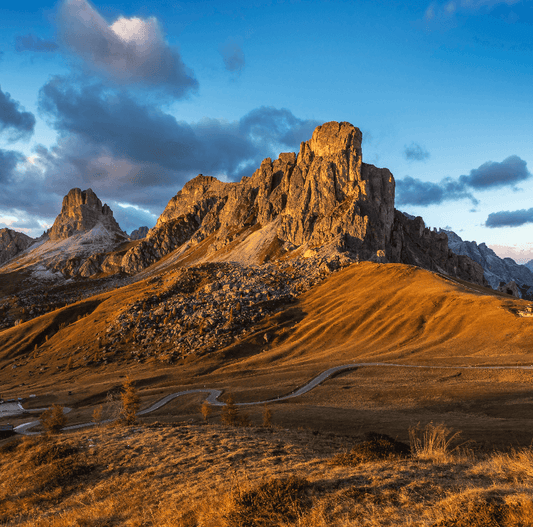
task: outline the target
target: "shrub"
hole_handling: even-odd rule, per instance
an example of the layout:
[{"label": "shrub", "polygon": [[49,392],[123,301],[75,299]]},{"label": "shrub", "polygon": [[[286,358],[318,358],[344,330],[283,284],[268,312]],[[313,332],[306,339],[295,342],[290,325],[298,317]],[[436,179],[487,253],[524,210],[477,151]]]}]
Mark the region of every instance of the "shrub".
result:
[{"label": "shrub", "polygon": [[332,460],[333,464],[346,465],[357,465],[361,463],[387,459],[402,458],[408,457],[410,453],[410,449],[408,445],[402,442],[396,440],[385,434],[371,432],[366,434],[365,441],[354,446],[350,452],[337,455]]},{"label": "shrub", "polygon": [[237,490],[233,492],[229,510],[225,516],[228,527],[270,527],[296,521],[311,504],[307,491],[310,485],[306,479],[293,476],[280,479],[273,478],[265,481],[255,488],[244,492]]},{"label": "shrub", "polygon": [[59,433],[61,429],[65,426],[66,422],[66,418],[62,406],[56,405],[54,404],[44,412],[41,416],[41,422],[43,427],[48,434],[54,434]]},{"label": "shrub", "polygon": [[249,426],[250,424],[249,416],[245,413],[240,413],[234,401],[233,396],[230,395],[225,405],[222,410],[221,417],[221,422],[226,425],[235,426]]}]

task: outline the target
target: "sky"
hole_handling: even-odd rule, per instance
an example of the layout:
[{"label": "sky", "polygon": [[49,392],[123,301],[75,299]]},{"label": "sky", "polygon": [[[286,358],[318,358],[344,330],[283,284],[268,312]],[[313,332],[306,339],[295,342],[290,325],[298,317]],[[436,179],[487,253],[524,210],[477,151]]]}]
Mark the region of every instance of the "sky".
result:
[{"label": "sky", "polygon": [[0,225],[37,237],[50,227],[61,208],[62,197],[72,188],[93,189],[103,202],[108,202],[122,228],[128,232],[142,225],[153,226],[166,205],[186,182],[201,172],[231,182],[253,173],[264,157],[276,158],[280,152],[298,151],[301,141],[309,140],[315,127],[327,121],[348,121],[363,131],[363,161],[391,170],[396,180],[396,209],[424,218],[428,227],[451,229],[465,240],[485,243],[503,257],[512,257],[521,264],[533,258],[533,54],[533,0],[450,0],[444,1],[387,0],[228,0],[142,1],[30,0],[2,4],[0,15]]}]

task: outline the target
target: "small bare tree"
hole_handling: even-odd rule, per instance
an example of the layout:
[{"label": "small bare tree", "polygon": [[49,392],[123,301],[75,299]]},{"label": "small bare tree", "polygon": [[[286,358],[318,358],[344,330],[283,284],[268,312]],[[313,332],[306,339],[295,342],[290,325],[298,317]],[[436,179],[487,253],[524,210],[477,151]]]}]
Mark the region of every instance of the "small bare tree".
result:
[{"label": "small bare tree", "polygon": [[42,413],[41,418],[41,423],[47,434],[55,434],[59,433],[66,423],[66,418],[63,411],[63,407],[55,404]]},{"label": "small bare tree", "polygon": [[207,424],[209,418],[211,415],[213,410],[211,405],[206,401],[205,400],[201,407],[201,412],[204,419]]},{"label": "small bare tree", "polygon": [[122,403],[121,420],[127,425],[135,424],[136,420],[136,413],[138,412],[140,405],[139,397],[131,379],[128,375],[123,384],[121,398]]},{"label": "small bare tree", "polygon": [[272,412],[269,407],[265,404],[263,410],[263,427],[271,428],[272,424]]}]

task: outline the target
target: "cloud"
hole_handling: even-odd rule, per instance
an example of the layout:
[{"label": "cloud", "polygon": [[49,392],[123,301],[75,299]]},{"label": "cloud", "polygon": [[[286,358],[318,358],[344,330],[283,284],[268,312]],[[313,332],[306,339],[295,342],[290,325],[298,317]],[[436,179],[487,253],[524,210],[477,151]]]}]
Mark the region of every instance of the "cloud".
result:
[{"label": "cloud", "polygon": [[8,92],[4,93],[0,87],[0,132],[6,131],[8,135],[8,141],[12,142],[29,137],[33,133],[36,120],[32,113],[23,111],[18,102],[13,100]]},{"label": "cloud", "polygon": [[462,199],[469,199],[476,206],[478,202],[471,193],[466,190],[464,186],[450,178],[446,178],[438,183],[426,182],[406,176],[405,178],[396,180],[396,203],[399,205],[411,205],[426,206],[440,204],[446,201],[454,201]]},{"label": "cloud", "polygon": [[470,190],[487,190],[505,187],[514,187],[516,183],[529,179],[531,175],[527,169],[527,163],[516,155],[512,155],[500,162],[487,162],[475,169],[471,170],[469,176],[463,175],[456,179],[446,178],[437,183],[423,181],[407,176],[396,181],[396,202],[400,205],[407,204],[425,206],[441,203],[445,201],[453,201],[468,198],[475,206],[480,202],[471,194]]},{"label": "cloud", "polygon": [[491,228],[510,227],[517,227],[529,223],[533,223],[533,208],[528,209],[524,209],[513,211],[502,211],[489,214],[484,226]]},{"label": "cloud", "polygon": [[115,218],[123,230],[129,233],[141,226],[153,227],[157,223],[158,216],[145,209],[143,209],[135,205],[113,201],[109,201],[108,204],[113,211]]},{"label": "cloud", "polygon": [[183,62],[178,50],[167,44],[157,19],[153,17],[146,19],[120,17],[110,25],[87,0],[64,0],[60,8],[58,19],[58,32],[61,42],[72,52],[83,59],[88,66],[120,84],[134,84],[154,88],[162,88],[175,97],[183,97],[199,87],[193,73]]},{"label": "cloud", "polygon": [[296,117],[288,110],[264,107],[254,110],[238,121],[207,119],[191,124],[181,121],[155,107],[141,104],[124,92],[111,91],[98,84],[80,83],[74,86],[66,79],[56,76],[40,90],[40,109],[49,117],[51,125],[65,138],[70,135],[81,139],[86,144],[102,150],[100,157],[91,153],[90,162],[94,165],[99,158],[111,157],[122,162],[122,172],[131,172],[133,166],[143,165],[143,169],[135,178],[136,186],[152,186],[154,182],[154,170],[158,174],[156,180],[166,185],[179,174],[180,186],[195,172],[205,172],[214,175],[224,175],[231,179],[239,178],[244,167],[257,165],[263,157],[284,148],[298,149],[300,141],[310,138],[313,129],[320,123],[312,120],[303,120]]},{"label": "cloud", "polygon": [[219,50],[222,56],[226,70],[233,72],[241,72],[245,66],[245,60],[244,53],[240,45],[233,38],[229,38],[224,44],[220,46]]},{"label": "cloud", "polygon": [[507,186],[512,186],[519,182],[529,179],[531,175],[527,168],[527,163],[515,154],[508,157],[499,163],[490,161],[485,163],[478,168],[471,170],[469,176],[460,176],[460,181],[466,185],[474,189],[497,188]]},{"label": "cloud", "polygon": [[301,141],[308,140],[319,122],[295,117],[290,110],[267,107],[256,108],[235,122],[209,118],[193,123],[181,121],[155,107],[140,103],[123,90],[112,90],[85,78],[73,84],[71,79],[54,77],[41,89],[39,102],[40,110],[58,132],[58,141],[51,147],[37,146],[30,159],[17,152],[3,151],[0,160],[1,187],[0,198],[0,216],[8,214],[15,217],[36,218],[42,223],[51,221],[59,213],[62,197],[73,187],[93,189],[102,200],[111,205],[121,226],[129,231],[142,225],[147,225],[162,212],[168,201],[186,182],[199,173],[216,176],[226,180],[238,180],[244,175],[251,176],[264,157],[276,157],[280,151],[297,151]]},{"label": "cloud", "polygon": [[458,13],[473,14],[483,9],[491,9],[498,5],[504,5],[511,6],[520,2],[522,0],[448,0],[444,2],[433,2],[425,9],[424,18],[427,22],[440,19],[450,18]]},{"label": "cloud", "polygon": [[404,157],[408,160],[424,161],[430,157],[429,152],[425,148],[418,144],[413,141],[410,146],[405,146],[404,153]]},{"label": "cloud", "polygon": [[27,51],[42,52],[54,52],[59,48],[58,44],[53,41],[44,40],[37,36],[32,34],[30,34],[23,36],[16,36],[15,41],[15,48],[17,52]]}]

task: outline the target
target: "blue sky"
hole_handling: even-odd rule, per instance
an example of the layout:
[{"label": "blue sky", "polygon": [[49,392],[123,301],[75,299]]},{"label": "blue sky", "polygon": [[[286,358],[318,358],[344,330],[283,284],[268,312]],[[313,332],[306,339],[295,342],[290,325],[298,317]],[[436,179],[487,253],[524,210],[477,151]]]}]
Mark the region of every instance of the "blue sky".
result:
[{"label": "blue sky", "polygon": [[533,139],[532,101],[533,1],[460,0],[436,1],[233,1],[88,2],[84,0],[40,1],[0,7],[0,225],[37,235],[50,225],[59,211],[62,197],[73,187],[91,188],[112,207],[121,226],[129,232],[140,225],[152,226],[170,198],[191,178],[201,172],[234,181],[252,173],[264,157],[276,157],[280,151],[298,151],[300,141],[309,139],[315,126],[329,120],[348,121],[363,130],[363,157],[366,162],[391,169],[397,183],[396,208],[422,217],[430,227],[452,228],[464,239],[488,243],[498,254],[525,261],[533,258]]}]

